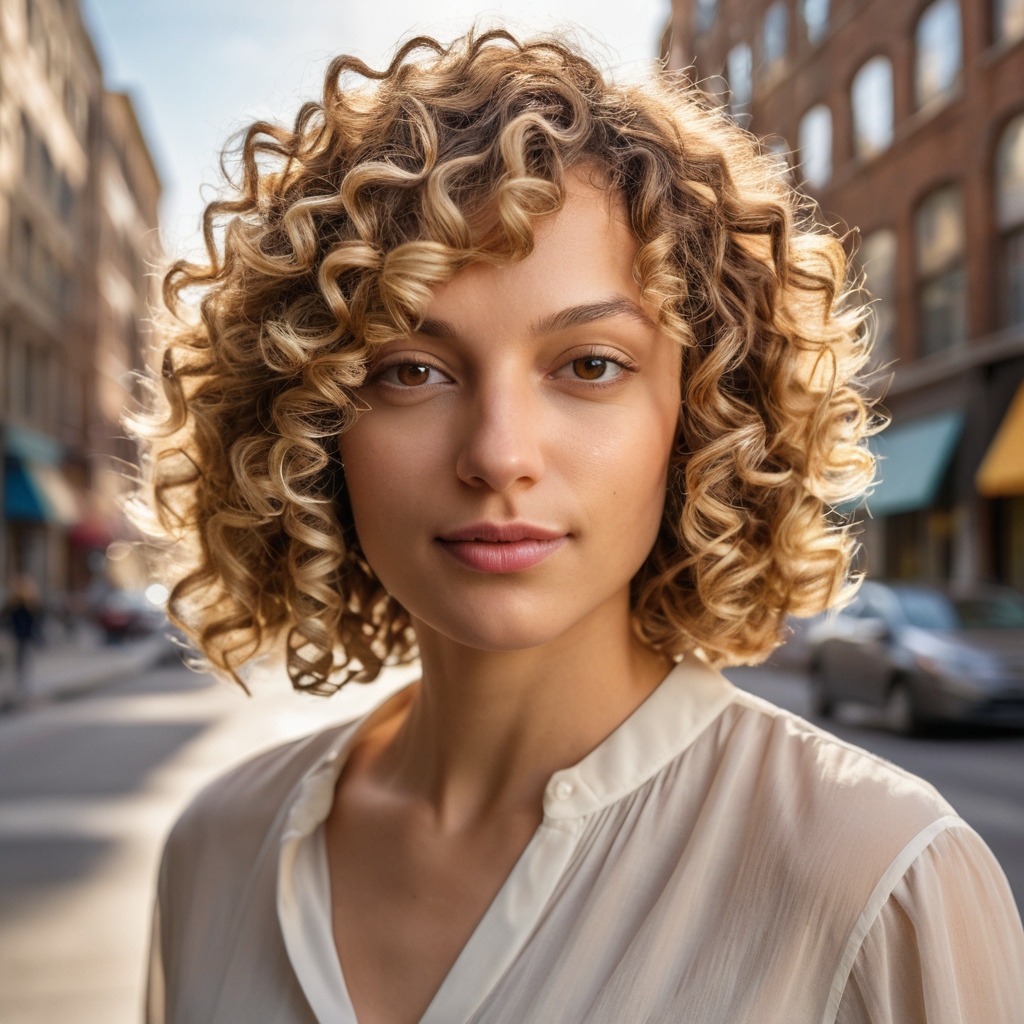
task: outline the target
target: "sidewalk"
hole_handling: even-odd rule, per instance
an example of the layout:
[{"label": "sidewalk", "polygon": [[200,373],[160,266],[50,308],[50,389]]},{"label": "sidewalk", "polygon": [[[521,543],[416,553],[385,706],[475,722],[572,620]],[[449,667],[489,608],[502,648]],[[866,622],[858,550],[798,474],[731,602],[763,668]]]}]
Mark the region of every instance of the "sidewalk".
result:
[{"label": "sidewalk", "polygon": [[[28,702],[33,704],[67,697],[93,690],[151,667],[172,653],[173,647],[162,630],[149,636],[116,644],[106,644],[99,631],[83,627],[78,629],[73,637],[49,643],[33,650],[29,669]],[[13,659],[5,649],[0,660],[0,696],[14,693]]]}]

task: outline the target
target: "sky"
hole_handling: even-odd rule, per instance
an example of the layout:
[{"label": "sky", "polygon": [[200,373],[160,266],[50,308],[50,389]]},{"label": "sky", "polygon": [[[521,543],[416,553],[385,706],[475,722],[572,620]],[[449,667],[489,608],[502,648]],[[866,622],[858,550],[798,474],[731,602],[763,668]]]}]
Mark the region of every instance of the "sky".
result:
[{"label": "sky", "polygon": [[104,66],[107,88],[131,93],[163,182],[162,233],[168,255],[184,254],[197,246],[200,212],[218,186],[218,153],[231,134],[258,117],[290,121],[302,100],[318,97],[326,60],[338,53],[350,53],[380,67],[400,40],[425,31],[445,41],[463,32],[477,17],[488,23],[498,19],[522,31],[575,26],[583,30],[583,41],[605,63],[628,75],[657,54],[658,38],[669,14],[669,0],[503,0],[485,5],[484,0],[236,0],[81,0],[83,12]]}]

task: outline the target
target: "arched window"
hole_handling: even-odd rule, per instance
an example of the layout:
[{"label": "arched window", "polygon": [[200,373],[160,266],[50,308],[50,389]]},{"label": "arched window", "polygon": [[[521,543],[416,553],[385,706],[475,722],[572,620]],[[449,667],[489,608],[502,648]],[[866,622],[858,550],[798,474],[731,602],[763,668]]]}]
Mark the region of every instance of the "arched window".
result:
[{"label": "arched window", "polygon": [[950,93],[958,82],[962,61],[961,21],[959,0],[935,0],[922,14],[918,22],[915,37],[916,50],[915,79],[916,104],[919,108]]},{"label": "arched window", "polygon": [[1024,114],[1020,114],[1009,123],[1003,132],[996,151],[996,206],[997,222],[1001,236],[1003,264],[1004,317],[1008,326],[1024,323]]},{"label": "arched window", "polygon": [[800,0],[802,17],[805,25],[809,42],[813,45],[817,45],[827,35],[829,26],[829,11],[830,5],[829,0]]},{"label": "arched window", "polygon": [[716,17],[718,0],[696,0],[694,7],[694,31],[698,34],[709,30],[713,27]]},{"label": "arched window", "polygon": [[1013,42],[1024,35],[1024,0],[993,0],[992,6],[993,22],[993,40],[996,44]]},{"label": "arched window", "polygon": [[747,43],[739,43],[731,48],[727,56],[727,79],[731,91],[730,112],[735,120],[745,127],[749,116],[749,108],[752,95],[752,51]]},{"label": "arched window", "polygon": [[926,355],[947,349],[965,341],[967,329],[966,306],[966,284],[964,266],[965,238],[962,191],[959,185],[949,185],[932,192],[919,206],[916,217],[916,236],[919,310],[922,353]]},{"label": "arched window", "polygon": [[788,10],[786,0],[775,0],[768,9],[765,15],[763,27],[762,55],[763,69],[766,74],[771,74],[786,58],[788,35]]},{"label": "arched window", "polygon": [[804,114],[799,125],[799,139],[798,144],[802,175],[807,184],[816,189],[824,188],[831,181],[832,167],[832,119],[830,110],[826,105],[820,104],[813,107]]},{"label": "arched window", "polygon": [[893,75],[891,62],[885,56],[876,56],[867,61],[858,71],[853,79],[851,91],[853,120],[854,149],[857,156],[866,160],[891,146],[893,135]]},{"label": "arched window", "polygon": [[872,359],[874,365],[884,365],[895,357],[895,285],[897,242],[896,233],[890,229],[880,229],[865,237],[857,255],[857,261],[864,273],[865,286],[873,302],[875,337]]}]

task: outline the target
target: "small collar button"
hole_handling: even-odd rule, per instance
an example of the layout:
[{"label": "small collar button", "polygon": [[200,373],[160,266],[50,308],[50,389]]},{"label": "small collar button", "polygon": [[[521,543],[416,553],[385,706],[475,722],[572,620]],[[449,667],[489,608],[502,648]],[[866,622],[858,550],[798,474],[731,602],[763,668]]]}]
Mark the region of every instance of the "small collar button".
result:
[{"label": "small collar button", "polygon": [[556,799],[562,801],[568,800],[574,794],[574,787],[569,781],[562,779],[555,784],[553,792]]}]

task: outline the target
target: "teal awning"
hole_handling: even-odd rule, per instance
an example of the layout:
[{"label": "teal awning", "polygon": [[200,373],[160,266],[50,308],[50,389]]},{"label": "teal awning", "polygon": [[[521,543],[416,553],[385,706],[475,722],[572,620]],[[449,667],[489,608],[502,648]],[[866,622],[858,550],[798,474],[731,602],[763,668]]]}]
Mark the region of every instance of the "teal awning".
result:
[{"label": "teal awning", "polygon": [[857,503],[858,507],[866,505],[873,517],[886,516],[928,507],[933,503],[964,427],[964,414],[959,411],[936,414],[888,429],[870,439],[869,446],[878,458],[875,483],[868,498]]},{"label": "teal awning", "polygon": [[12,521],[52,523],[67,527],[77,523],[81,517],[78,497],[60,469],[51,465],[30,462],[8,455],[4,461],[4,479],[3,512],[6,519]]},{"label": "teal awning", "polygon": [[3,505],[4,517],[10,521],[34,522],[41,523],[47,521],[47,511],[42,498],[29,475],[23,463],[19,460],[9,456],[5,460]]}]

